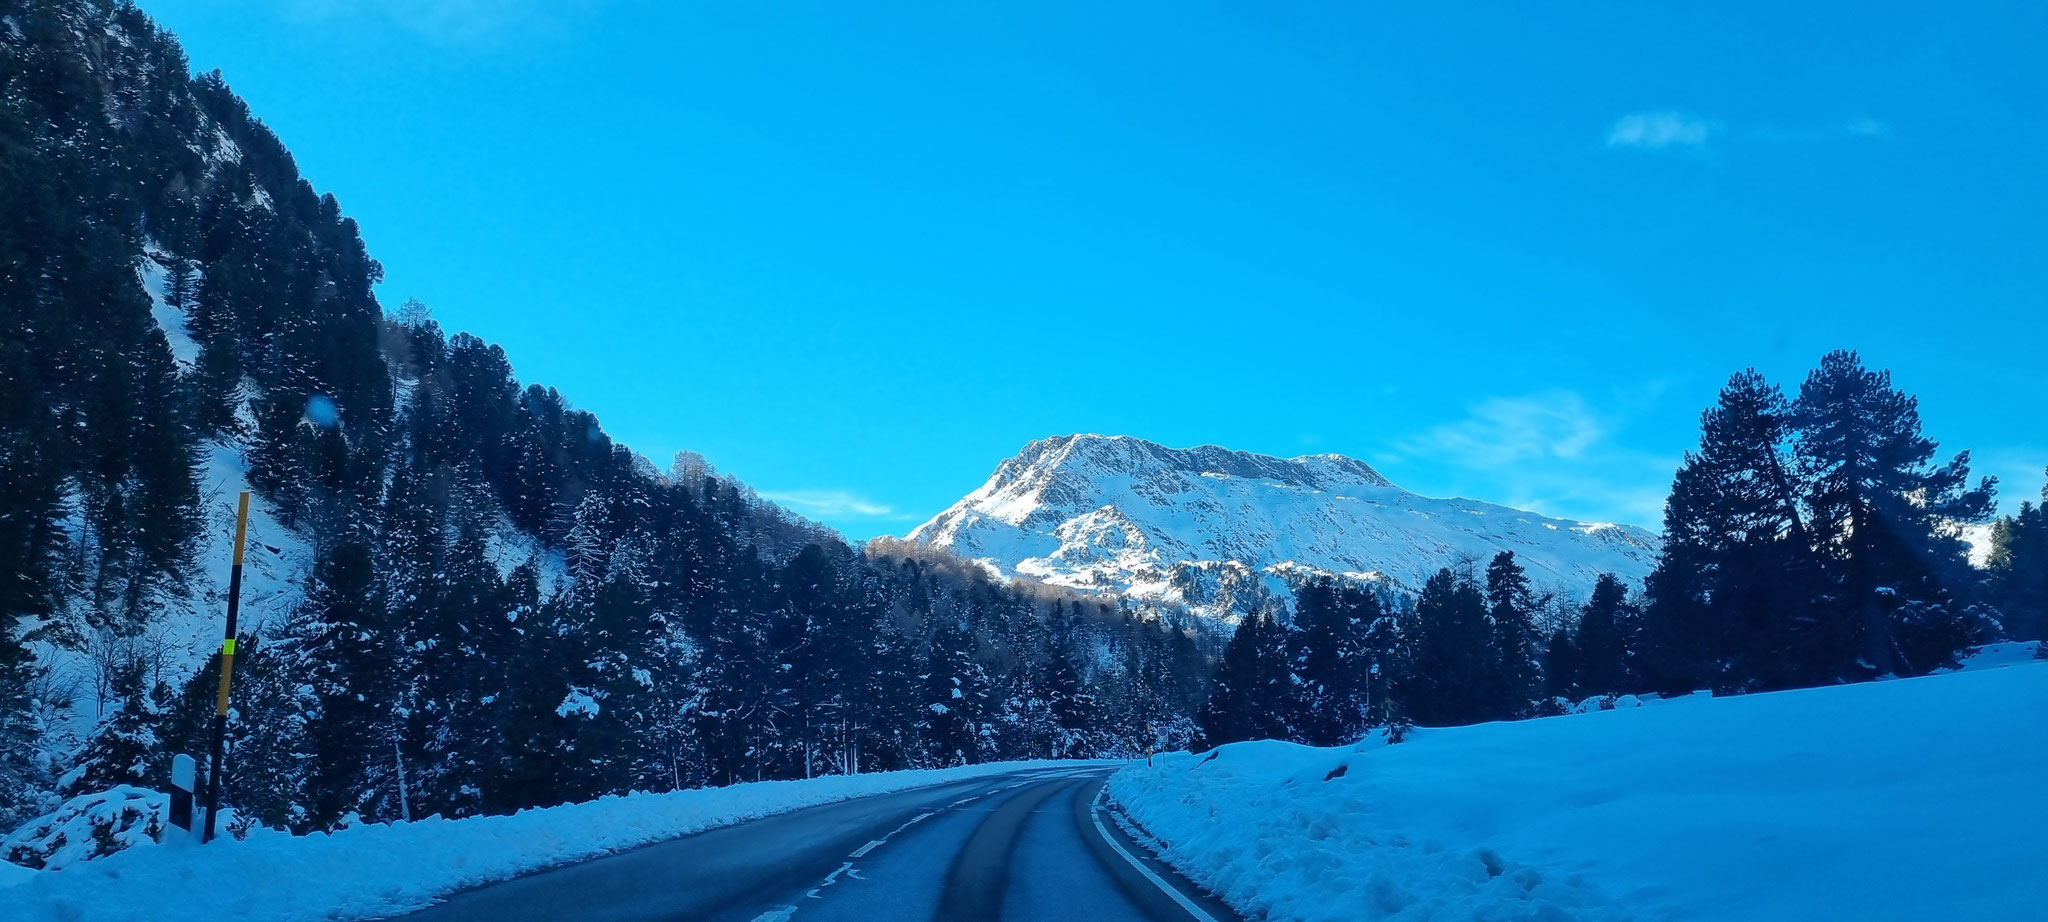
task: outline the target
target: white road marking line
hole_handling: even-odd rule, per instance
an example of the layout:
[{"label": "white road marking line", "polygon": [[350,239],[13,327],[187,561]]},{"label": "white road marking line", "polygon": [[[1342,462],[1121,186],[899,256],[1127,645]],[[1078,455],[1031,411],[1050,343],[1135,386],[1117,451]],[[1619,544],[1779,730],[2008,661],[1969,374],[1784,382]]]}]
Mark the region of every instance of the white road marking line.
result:
[{"label": "white road marking line", "polygon": [[[1026,780],[1001,788],[963,798],[937,810],[919,814],[877,840],[871,841],[850,854],[850,858],[862,858],[874,849],[884,844],[896,834],[942,811],[973,802],[988,794],[1019,787],[1030,782]],[[821,899],[820,890],[833,884],[842,873],[851,879],[868,880],[855,869],[853,861],[848,861],[821,881],[819,885],[806,891],[806,899]],[[796,913],[798,906],[790,905],[769,910],[754,918],[751,922],[787,922]],[[1216,922],[1211,917],[1198,916],[1206,922]],[[1153,882],[1166,886],[1155,877]],[[1171,888],[1166,888],[1171,895]]]},{"label": "white road marking line", "polygon": [[1199,922],[1217,922],[1217,920],[1148,868],[1117,841],[1103,826],[1100,809],[1106,790],[1095,799],[1090,811],[1090,816],[1100,836],[1120,855],[1144,876],[1163,891]]},{"label": "white road marking line", "polygon": [[846,862],[820,882],[818,886],[806,891],[806,898],[813,899],[822,899],[819,891],[835,883],[840,874],[847,872],[854,867],[853,862]]}]

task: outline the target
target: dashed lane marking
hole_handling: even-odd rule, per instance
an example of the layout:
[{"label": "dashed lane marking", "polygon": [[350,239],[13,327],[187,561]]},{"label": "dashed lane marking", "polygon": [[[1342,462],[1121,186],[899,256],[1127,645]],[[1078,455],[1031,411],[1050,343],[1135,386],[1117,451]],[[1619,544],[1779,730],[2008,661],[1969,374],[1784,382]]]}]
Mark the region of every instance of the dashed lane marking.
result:
[{"label": "dashed lane marking", "polygon": [[[1010,788],[1002,788],[963,798],[937,810],[922,813],[903,823],[880,838],[869,842],[849,854],[850,859],[862,859],[873,850],[884,844],[896,834],[942,811],[975,801],[989,793],[995,793]],[[822,899],[821,890],[836,883],[841,873],[852,879],[867,880],[858,871],[852,861],[847,861],[825,878],[816,886],[806,891],[805,896],[809,899]],[[754,918],[751,922],[787,922],[799,908],[794,905],[773,908]]]}]

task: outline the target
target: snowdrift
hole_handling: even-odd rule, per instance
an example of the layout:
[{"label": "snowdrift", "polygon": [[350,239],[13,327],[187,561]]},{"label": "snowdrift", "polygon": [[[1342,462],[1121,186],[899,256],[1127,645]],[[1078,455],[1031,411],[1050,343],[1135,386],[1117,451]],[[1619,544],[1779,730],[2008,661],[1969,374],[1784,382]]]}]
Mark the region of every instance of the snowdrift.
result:
[{"label": "snowdrift", "polygon": [[219,839],[203,848],[184,840],[131,849],[60,870],[33,871],[0,862],[0,920],[67,920],[174,922],[240,918],[274,920],[338,920],[383,917],[423,907],[442,894],[538,869],[818,804],[1028,768],[1070,766],[1080,763],[1041,761],[755,783],[676,792],[632,794],[502,816],[360,826],[333,833],[299,837],[258,829],[245,840]]},{"label": "snowdrift", "polygon": [[2048,868],[2048,662],[2003,659],[2007,666],[1912,679],[1718,699],[1701,695],[1627,708],[1521,722],[1416,731],[1403,743],[1319,749],[1278,742],[1244,743],[1128,768],[1111,778],[1110,795],[1153,836],[1169,862],[1252,917],[1279,920],[1828,920],[1999,920],[2041,917],[2043,868]]}]

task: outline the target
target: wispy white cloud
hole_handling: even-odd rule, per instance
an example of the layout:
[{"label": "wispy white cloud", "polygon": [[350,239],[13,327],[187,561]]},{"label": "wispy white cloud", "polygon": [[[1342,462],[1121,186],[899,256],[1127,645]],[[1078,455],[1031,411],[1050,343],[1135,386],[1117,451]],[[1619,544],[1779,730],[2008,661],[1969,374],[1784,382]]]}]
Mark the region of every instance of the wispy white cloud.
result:
[{"label": "wispy white cloud", "polygon": [[900,513],[891,506],[871,500],[848,491],[832,489],[787,490],[760,492],[763,498],[787,507],[809,518],[867,518],[905,520],[913,516]]},{"label": "wispy white cloud", "polygon": [[1745,131],[1744,138],[1767,143],[1790,143],[1889,138],[1895,131],[1889,122],[1867,117],[1856,117],[1834,122],[1792,126],[1758,126]]},{"label": "wispy white cloud", "polygon": [[1374,457],[1390,469],[1413,473],[1417,482],[1405,484],[1428,493],[1451,492],[1552,515],[1582,520],[1623,522],[1658,528],[1668,485],[1680,459],[1625,446],[1614,438],[1634,414],[1651,408],[1663,391],[1661,384],[1654,382],[1613,394],[1608,407],[1597,406],[1576,391],[1558,390],[1489,398],[1472,405],[1464,417],[1396,441],[1391,451]]},{"label": "wispy white cloud", "polygon": [[1859,116],[1835,121],[1796,125],[1753,125],[1733,126],[1708,116],[1676,110],[1658,110],[1629,114],[1610,124],[1605,139],[1606,146],[1613,149],[1652,150],[1702,150],[1725,141],[1740,143],[1795,143],[1888,138],[1895,132],[1891,123],[1867,116]]},{"label": "wispy white cloud", "polygon": [[1611,148],[1656,149],[1702,147],[1722,129],[1718,123],[1700,116],[1673,110],[1663,110],[1626,115],[1611,125],[1605,143]]},{"label": "wispy white cloud", "polygon": [[1555,390],[1524,396],[1491,398],[1474,405],[1465,419],[1437,426],[1422,434],[1400,442],[1402,453],[1434,457],[1471,467],[1493,467],[1539,458],[1577,458],[1606,434],[1604,423],[1580,395],[1572,391]]}]

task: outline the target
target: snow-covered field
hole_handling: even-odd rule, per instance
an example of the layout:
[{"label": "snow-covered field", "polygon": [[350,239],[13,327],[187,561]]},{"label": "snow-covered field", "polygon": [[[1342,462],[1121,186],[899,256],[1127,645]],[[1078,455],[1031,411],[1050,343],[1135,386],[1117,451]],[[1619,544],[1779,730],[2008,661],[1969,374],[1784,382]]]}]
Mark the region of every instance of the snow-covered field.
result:
[{"label": "snow-covered field", "polygon": [[1222,747],[1215,757],[1176,755],[1122,771],[1110,781],[1112,796],[1165,845],[1166,859],[1254,918],[1301,920],[1833,920],[2004,920],[2048,917],[2048,664],[2027,660],[1993,650],[1962,672],[1914,679],[1717,699],[1699,695],[1632,708],[1521,722],[1417,731],[1403,743],[1320,749],[1268,741]]},{"label": "snow-covered field", "polygon": [[381,917],[425,906],[441,894],[537,869],[813,805],[1028,768],[1073,766],[1074,762],[1026,762],[746,784],[731,787],[614,797],[503,816],[366,826],[297,838],[280,832],[259,832],[242,841],[223,838],[202,848],[185,841],[136,848],[58,871],[30,871],[0,862],[0,921],[69,920],[160,922],[238,918],[273,920],[339,920]]}]

